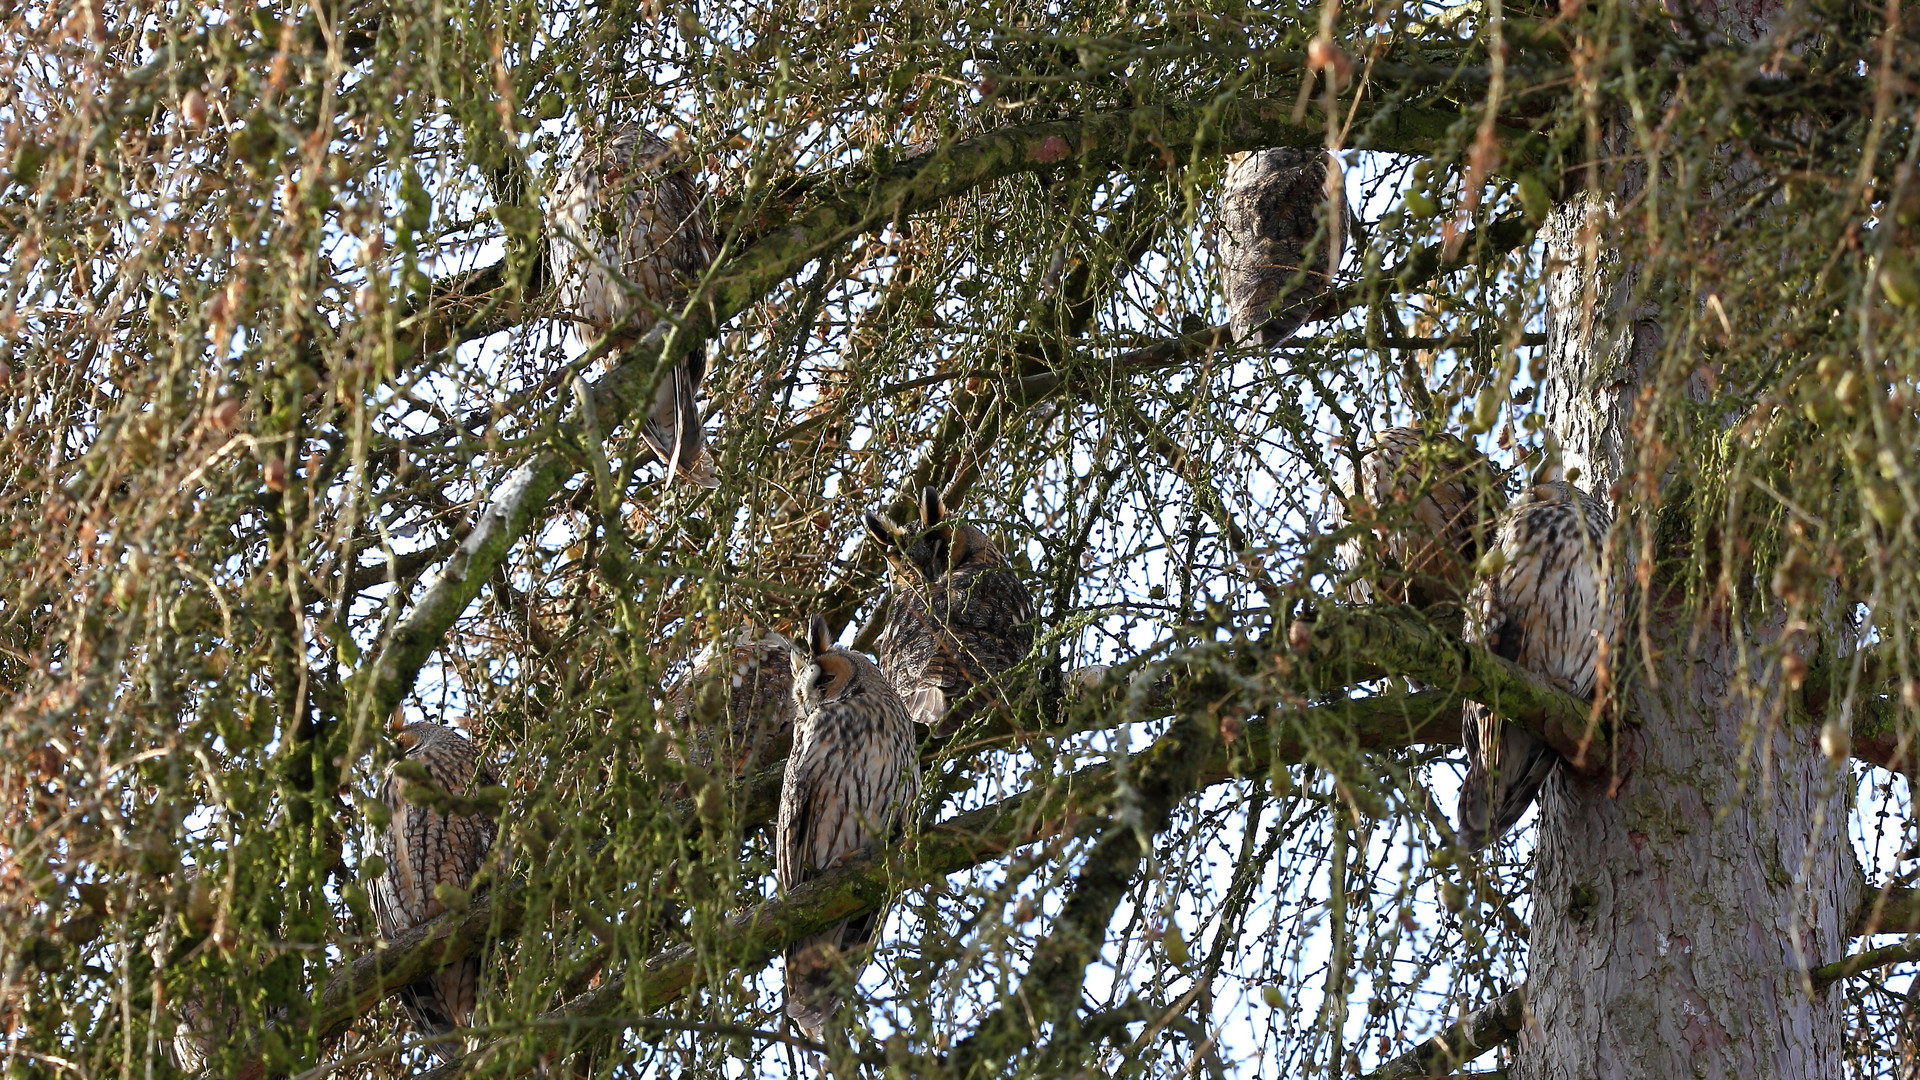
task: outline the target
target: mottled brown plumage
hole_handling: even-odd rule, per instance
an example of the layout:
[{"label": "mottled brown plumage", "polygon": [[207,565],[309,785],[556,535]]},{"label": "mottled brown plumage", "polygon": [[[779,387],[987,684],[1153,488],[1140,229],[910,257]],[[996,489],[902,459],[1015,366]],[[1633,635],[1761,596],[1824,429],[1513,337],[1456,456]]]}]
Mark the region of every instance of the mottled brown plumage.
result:
[{"label": "mottled brown plumage", "polygon": [[1321,150],[1277,148],[1233,154],[1229,159],[1218,211],[1217,231],[1221,281],[1235,340],[1270,345],[1286,340],[1310,317],[1315,300],[1328,289],[1331,267],[1345,250],[1345,205],[1328,212],[1329,169],[1340,167]]},{"label": "mottled brown plumage", "polygon": [[1495,523],[1507,500],[1485,455],[1448,433],[1427,434],[1415,427],[1395,427],[1376,432],[1361,453],[1357,475],[1350,471],[1340,477],[1339,489],[1344,508],[1336,524],[1358,523],[1368,528],[1341,543],[1337,557],[1345,570],[1360,572],[1348,589],[1355,603],[1401,603],[1456,620],[1479,558],[1491,546]]},{"label": "mottled brown plumage", "polygon": [[[195,1073],[204,1069],[224,1038],[231,1038],[240,1023],[240,1013],[236,1003],[221,996],[227,985],[201,985],[188,992],[180,992],[169,998],[174,1024],[173,1036],[167,1047],[168,1055],[176,1069],[184,1073]],[[158,973],[165,968],[169,951],[175,943],[173,927],[161,925],[145,934],[144,946]],[[189,910],[198,903],[211,905],[207,884],[202,881],[199,866],[186,866],[181,872],[180,882],[186,889]]]},{"label": "mottled brown plumage", "polygon": [[[1513,503],[1500,520],[1496,540],[1502,563],[1478,580],[1468,598],[1464,637],[1582,698],[1592,696],[1603,643],[1613,642],[1622,606],[1603,557],[1611,516],[1599,501],[1568,482],[1538,483]],[[1460,843],[1468,850],[1478,849],[1503,834],[1521,818],[1561,758],[1548,745],[1516,725],[1505,723],[1478,703],[1470,701],[1463,706],[1463,733],[1469,764],[1458,805]]]},{"label": "mottled brown plumage", "polygon": [[[695,661],[691,672],[669,694],[688,762],[710,771],[718,770],[734,779],[786,757],[791,746],[795,713],[792,662],[795,645],[780,633],[743,626],[727,642],[710,644]],[[724,708],[724,719],[701,715],[702,708]]]},{"label": "mottled brown plumage", "polygon": [[[796,655],[794,692],[798,718],[782,789],[777,823],[776,874],[782,890],[789,890],[870,847],[892,843],[904,829],[918,795],[917,731],[904,703],[877,666],[864,655],[832,646],[825,624],[817,615],[810,623],[806,655]],[[885,915],[877,910],[790,945],[785,954],[786,1011],[809,1037],[817,1038],[837,1003],[835,967],[870,941]]]},{"label": "mottled brown plumage", "polygon": [[966,724],[980,709],[1002,699],[994,679],[1026,657],[1033,644],[1034,603],[1025,585],[984,533],[972,524],[949,519],[939,492],[931,487],[922,492],[920,530],[908,536],[879,515],[865,515],[869,534],[886,549],[903,557],[906,566],[896,568],[887,625],[878,645],[881,667],[905,700],[914,719],[944,738]]},{"label": "mottled brown plumage", "polygon": [[[387,769],[379,794],[392,817],[379,839],[386,869],[371,888],[372,905],[382,936],[390,940],[447,910],[434,891],[440,884],[465,891],[489,858],[498,829],[485,814],[456,812],[463,808],[451,805],[446,812],[424,804],[470,795],[497,782],[480,761],[475,744],[452,728],[430,723],[414,723],[399,730],[394,737],[405,756]],[[440,1035],[472,1024],[481,974],[479,957],[471,956],[435,975],[417,981],[401,991],[401,1001],[421,1036]],[[460,1056],[457,1044],[441,1043],[432,1048],[437,1057],[450,1061]]]},{"label": "mottled brown plumage", "polygon": [[[555,192],[549,262],[561,311],[574,320],[583,343],[632,318],[615,345],[629,345],[684,302],[689,287],[713,261],[715,248],[697,184],[686,171],[670,167],[671,146],[635,124],[615,126],[602,140],[590,139],[562,176]],[[696,400],[705,369],[705,355],[697,350],[663,379],[640,432],[662,462],[674,462],[678,474],[704,487],[716,484]]]}]

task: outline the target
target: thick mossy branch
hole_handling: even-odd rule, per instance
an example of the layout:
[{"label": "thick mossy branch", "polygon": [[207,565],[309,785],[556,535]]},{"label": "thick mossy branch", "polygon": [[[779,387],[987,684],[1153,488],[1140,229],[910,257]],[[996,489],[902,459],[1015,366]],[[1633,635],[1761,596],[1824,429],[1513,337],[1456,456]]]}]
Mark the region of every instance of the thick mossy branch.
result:
[{"label": "thick mossy branch", "polygon": [[[570,1019],[586,1030],[589,1020],[635,1009],[636,1000],[649,1010],[670,1003],[712,970],[714,956],[723,956],[743,971],[757,970],[777,956],[787,943],[880,905],[889,895],[999,857],[1017,847],[1064,833],[1082,834],[1100,824],[1113,808],[1115,773],[1111,766],[1092,766],[975,811],[922,827],[909,851],[853,861],[785,895],[732,917],[700,954],[683,945],[650,958],[639,974],[615,978],[540,1020],[536,1026],[551,1047],[565,1043]],[[1274,721],[1252,720],[1239,740],[1196,759],[1191,791],[1267,770],[1275,759],[1285,763],[1326,760],[1331,746],[1397,748],[1413,742],[1457,741],[1459,699],[1440,690],[1408,695],[1390,695],[1284,712]],[[526,916],[525,901],[516,885],[477,899],[465,916],[441,916],[383,953],[357,960],[323,990],[322,1001],[337,1004],[315,1027],[334,1033],[378,998],[373,986],[397,988],[403,981],[432,972],[480,946],[487,926],[515,929]],[[771,804],[753,790],[742,794],[748,825],[771,815]],[[1149,767],[1165,738],[1132,763],[1129,772]],[[752,788],[771,780],[777,792],[778,770],[768,770]],[[554,894],[545,902],[564,909],[570,898]],[[1206,703],[1196,697],[1183,700],[1211,716]],[[521,1040],[508,1040],[491,1052],[525,1045]],[[445,1067],[427,1075],[453,1075],[461,1069]],[[488,913],[496,902],[507,906],[496,918]]]},{"label": "thick mossy branch", "polygon": [[[678,328],[662,322],[593,386],[594,409],[608,431],[627,421],[672,364],[702,345],[718,327],[763,298],[814,259],[898,218],[1009,175],[1066,168],[1107,169],[1266,146],[1316,146],[1324,140],[1324,125],[1312,115],[1294,123],[1290,107],[1276,100],[1246,99],[1218,111],[1199,105],[1154,106],[993,132],[910,159],[879,175],[856,165],[797,206],[789,217],[711,274]],[[579,434],[579,417],[570,415],[550,442],[497,489],[468,537],[393,631],[357,689],[367,716],[385,716],[409,693],[420,669],[511,547],[538,520],[546,500],[573,475],[572,461],[559,446]],[[1368,149],[1426,153],[1446,146],[1457,117],[1450,112],[1401,106],[1364,124]],[[1515,132],[1506,160],[1522,162],[1527,138]],[[476,284],[496,280],[490,269],[473,272]],[[422,330],[422,342],[454,335]]]},{"label": "thick mossy branch", "polygon": [[1349,686],[1374,678],[1400,675],[1481,703],[1500,716],[1541,737],[1577,769],[1589,775],[1603,775],[1611,765],[1611,748],[1602,709],[1559,689],[1535,675],[1477,645],[1469,644],[1424,622],[1410,610],[1387,607],[1359,608],[1331,607],[1320,611],[1308,630],[1310,643],[1301,656],[1320,690]]},{"label": "thick mossy branch", "polygon": [[1459,1067],[1514,1038],[1524,1025],[1526,1012],[1524,987],[1507,992],[1487,1005],[1468,1014],[1444,1031],[1396,1057],[1366,1076],[1365,1080],[1402,1080],[1406,1078],[1453,1075]]},{"label": "thick mossy branch", "polygon": [[1185,715],[1138,760],[1132,783],[1128,785],[1128,805],[1109,815],[1048,935],[1038,943],[1014,997],[986,1016],[974,1033],[956,1047],[950,1059],[950,1074],[962,1078],[1001,1075],[1005,1060],[1036,1040],[1045,1025],[1076,1022],[1079,1015],[1086,969],[1099,955],[1116,907],[1132,887],[1155,837],[1167,827],[1177,804],[1203,784],[1207,752],[1218,744],[1217,717],[1201,713]]}]

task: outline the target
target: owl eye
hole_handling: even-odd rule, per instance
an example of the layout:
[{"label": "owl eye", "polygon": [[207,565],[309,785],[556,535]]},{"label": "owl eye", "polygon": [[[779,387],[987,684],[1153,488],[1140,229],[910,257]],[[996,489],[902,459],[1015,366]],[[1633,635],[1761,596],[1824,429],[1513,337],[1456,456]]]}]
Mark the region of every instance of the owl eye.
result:
[{"label": "owl eye", "polygon": [[831,675],[824,668],[820,668],[817,675],[813,681],[813,685],[816,690],[824,690],[832,680]]}]

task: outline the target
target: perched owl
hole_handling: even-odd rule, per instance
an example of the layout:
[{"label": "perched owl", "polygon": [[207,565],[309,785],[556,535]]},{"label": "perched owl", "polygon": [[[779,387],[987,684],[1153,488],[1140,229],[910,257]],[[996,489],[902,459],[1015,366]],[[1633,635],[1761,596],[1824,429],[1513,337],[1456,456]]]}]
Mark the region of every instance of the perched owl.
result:
[{"label": "perched owl", "polygon": [[[917,733],[906,706],[877,665],[862,654],[833,646],[824,621],[816,615],[810,622],[806,654],[794,655],[794,698],[798,717],[782,788],[777,821],[776,873],[781,889],[790,889],[869,847],[892,842],[904,829],[918,794]],[[883,916],[876,910],[791,945],[785,952],[786,1011],[809,1037],[816,1038],[837,1003],[832,972],[840,956],[867,945]]]},{"label": "perched owl", "polygon": [[[432,723],[413,723],[399,730],[394,737],[405,757],[388,768],[379,795],[392,815],[379,843],[387,870],[372,884],[371,901],[381,934],[389,940],[447,910],[434,891],[442,884],[464,891],[489,858],[497,832],[495,823],[483,814],[434,809],[429,804],[462,797],[497,783],[470,740],[452,728]],[[420,980],[401,991],[401,1001],[420,1035],[431,1036],[472,1025],[481,971],[479,957],[469,957],[435,975]],[[459,1057],[458,1044],[435,1044],[434,1054],[447,1062]],[[425,792],[408,791],[422,785]]]},{"label": "perched owl", "polygon": [[[780,633],[743,626],[732,636],[731,645],[710,644],[695,661],[692,672],[669,694],[676,722],[687,740],[687,760],[702,768],[736,778],[788,756],[792,740],[795,711],[791,658],[796,650],[792,642]],[[708,692],[716,692],[715,704],[724,703],[726,723],[717,725],[697,719],[694,710]]]},{"label": "perched owl", "polygon": [[[589,142],[562,175],[555,195],[549,259],[560,308],[573,319],[582,342],[632,316],[631,334],[614,344],[629,345],[684,300],[688,286],[713,262],[715,248],[697,184],[684,170],[669,167],[670,145],[637,125],[619,125],[601,143]],[[706,368],[704,354],[697,350],[661,382],[640,433],[662,462],[672,462],[678,474],[703,487],[716,484],[695,399]]]},{"label": "perched owl", "polygon": [[1221,280],[1235,340],[1270,346],[1286,340],[1309,318],[1314,300],[1328,288],[1331,268],[1345,249],[1345,205],[1328,214],[1329,170],[1340,166],[1321,150],[1278,148],[1230,155],[1219,207],[1217,230]]},{"label": "perched owl", "polygon": [[885,518],[869,513],[864,519],[870,534],[883,548],[903,555],[908,567],[897,568],[887,625],[878,645],[881,665],[908,705],[913,718],[944,738],[960,728],[983,706],[1000,698],[990,682],[1027,656],[1033,642],[1034,605],[1030,592],[983,532],[970,524],[949,520],[939,492],[930,486],[922,492],[920,530],[907,536]]},{"label": "perched owl", "polygon": [[[1619,619],[1620,599],[1610,584],[1602,556],[1611,521],[1605,506],[1584,491],[1560,480],[1535,485],[1509,507],[1500,520],[1495,541],[1504,561],[1476,583],[1468,596],[1464,636],[1576,696],[1592,696],[1602,641],[1612,642]],[[1518,822],[1560,759],[1551,748],[1521,728],[1504,722],[1471,700],[1463,706],[1463,733],[1469,764],[1458,805],[1460,843],[1470,851],[1486,845]]]},{"label": "perched owl", "polygon": [[1342,475],[1339,485],[1345,520],[1371,524],[1371,530],[1342,542],[1337,557],[1344,569],[1371,571],[1353,582],[1349,594],[1354,603],[1384,602],[1408,604],[1426,611],[1457,615],[1479,559],[1491,543],[1494,524],[1506,500],[1488,460],[1476,449],[1445,433],[1428,436],[1418,428],[1396,427],[1376,432],[1360,456],[1358,474]]},{"label": "perched owl", "polygon": [[[169,1000],[175,1023],[172,1041],[167,1048],[171,1062],[180,1072],[190,1074],[203,1070],[223,1039],[231,1037],[241,1022],[239,1010],[232,1002],[219,999],[220,986],[201,986],[192,993],[182,992]],[[143,939],[146,951],[158,969],[164,964],[175,939],[170,927],[160,926],[148,932]],[[199,866],[185,866],[180,874],[189,897],[205,898],[207,891]],[[194,907],[197,899],[189,899],[188,908]]]}]

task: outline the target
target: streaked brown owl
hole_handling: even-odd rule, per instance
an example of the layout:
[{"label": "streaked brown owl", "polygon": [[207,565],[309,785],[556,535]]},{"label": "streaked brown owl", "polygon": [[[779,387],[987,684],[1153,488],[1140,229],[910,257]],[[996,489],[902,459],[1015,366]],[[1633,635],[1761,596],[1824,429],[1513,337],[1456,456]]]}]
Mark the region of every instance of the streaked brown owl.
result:
[{"label": "streaked brown owl", "polygon": [[[762,633],[751,625],[739,628],[726,643],[710,643],[695,660],[692,671],[669,694],[679,732],[686,740],[687,761],[711,772],[719,771],[736,779],[787,757],[792,743],[795,711],[792,657],[797,648],[785,636],[770,630]],[[724,708],[724,723],[696,715],[702,705]]]},{"label": "streaked brown owl", "polygon": [[1271,346],[1288,339],[1310,316],[1314,302],[1330,283],[1329,269],[1346,249],[1345,205],[1328,214],[1329,169],[1338,170],[1340,165],[1322,150],[1276,148],[1230,155],[1218,212],[1217,243],[1221,282],[1235,340]]},{"label": "streaked brown owl", "polygon": [[[616,125],[602,140],[589,140],[561,177],[555,194],[549,262],[561,311],[574,320],[583,343],[631,317],[634,321],[615,345],[629,345],[684,301],[688,288],[712,263],[716,250],[698,186],[686,171],[670,166],[671,146],[637,125]],[[705,354],[697,350],[661,382],[640,433],[662,462],[674,462],[676,473],[703,487],[716,484],[697,405],[697,393],[705,371]]]},{"label": "streaked brown owl", "polygon": [[[1502,563],[1475,583],[1468,599],[1464,637],[1583,698],[1592,696],[1603,642],[1614,642],[1622,599],[1610,581],[1604,551],[1611,520],[1605,505],[1570,483],[1554,481],[1537,484],[1513,503],[1500,520],[1496,540]],[[1463,706],[1463,733],[1469,765],[1458,803],[1459,842],[1470,851],[1496,839],[1521,818],[1560,759],[1556,752],[1525,730],[1501,720],[1471,700]]]},{"label": "streaked brown owl", "polygon": [[[179,992],[168,999],[174,1021],[173,1037],[166,1049],[175,1069],[188,1074],[201,1071],[224,1039],[232,1038],[241,1023],[240,1012],[234,1002],[219,998],[224,986],[198,986],[191,992]],[[163,966],[174,940],[173,927],[160,926],[150,931],[144,937],[145,949],[157,968]],[[194,907],[197,899],[205,903],[208,886],[202,879],[199,866],[185,866],[181,872],[181,880],[190,898],[188,908]]]},{"label": "streaked brown owl", "polygon": [[932,728],[935,736],[946,737],[966,724],[980,709],[1002,699],[994,679],[1028,656],[1034,638],[1034,604],[1028,589],[982,530],[968,523],[949,519],[939,490],[929,487],[922,492],[919,531],[907,535],[885,518],[869,513],[864,518],[870,535],[888,551],[902,555],[907,566],[896,566],[888,623],[878,645],[881,666],[901,694],[915,720]]},{"label": "streaked brown owl", "polygon": [[[379,793],[392,818],[380,836],[380,852],[387,866],[369,893],[382,937],[390,940],[447,910],[435,888],[467,889],[490,856],[498,830],[494,821],[484,814],[465,812],[453,802],[497,783],[469,739],[449,726],[414,722],[394,734],[404,757],[388,767]],[[399,996],[417,1031],[424,1036],[441,1035],[472,1024],[481,974],[480,958],[472,955],[457,964],[405,988]],[[457,1042],[431,1048],[444,1061],[461,1056]]]},{"label": "streaked brown owl", "polygon": [[[918,795],[917,731],[905,705],[876,664],[859,653],[833,646],[825,622],[816,615],[810,622],[806,654],[795,656],[794,696],[798,715],[793,747],[784,776],[777,821],[776,874],[782,890],[789,890],[865,849],[893,842],[904,831]],[[808,1036],[816,1039],[838,1002],[834,968],[871,941],[885,914],[877,910],[790,945],[784,954],[787,1012]]]},{"label": "streaked brown owl", "polygon": [[1348,587],[1354,603],[1399,603],[1457,618],[1479,558],[1491,546],[1496,522],[1507,501],[1493,469],[1481,451],[1444,432],[1430,435],[1414,427],[1393,427],[1376,432],[1361,453],[1357,474],[1349,470],[1338,479],[1344,513],[1337,516],[1337,524],[1360,523],[1369,529],[1342,542],[1336,555],[1344,570],[1362,572]]}]

